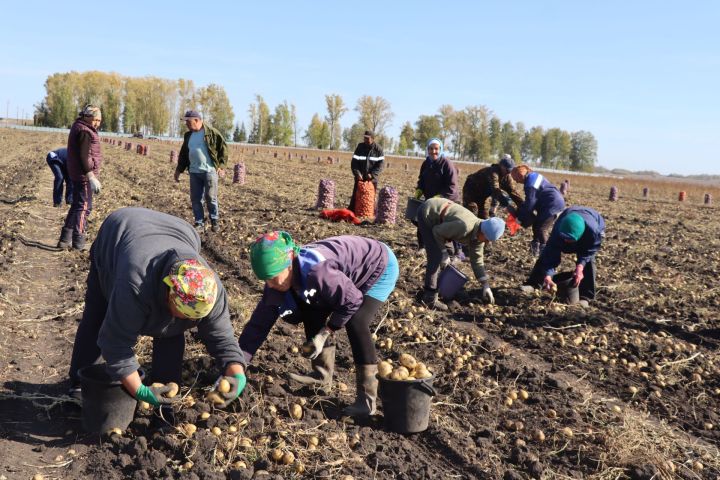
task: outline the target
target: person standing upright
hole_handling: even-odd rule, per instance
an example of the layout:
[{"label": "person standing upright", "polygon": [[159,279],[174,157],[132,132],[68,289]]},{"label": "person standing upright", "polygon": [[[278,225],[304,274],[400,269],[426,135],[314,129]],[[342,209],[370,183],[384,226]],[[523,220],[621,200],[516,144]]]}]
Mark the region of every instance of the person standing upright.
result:
[{"label": "person standing upright", "polygon": [[351,198],[348,209],[354,212],[355,208],[355,199],[358,182],[363,181],[372,181],[377,193],[377,180],[383,169],[384,159],[384,153],[382,147],[375,143],[375,134],[367,129],[364,133],[363,142],[358,144],[353,154],[351,162],[351,168],[354,178],[354,184]]},{"label": "person standing upright", "polygon": [[212,231],[217,232],[219,228],[218,223],[219,217],[218,194],[218,175],[222,175],[222,168],[227,162],[228,151],[225,140],[220,132],[211,126],[204,123],[202,115],[194,110],[188,110],[182,118],[185,122],[188,129],[184,136],[184,140],[178,158],[178,163],[174,176],[176,182],[180,182],[180,175],[188,168],[190,179],[190,195],[196,230],[204,230],[205,222],[203,200],[207,205]]},{"label": "person standing upright", "polygon": [[86,250],[86,238],[87,218],[92,207],[93,195],[100,193],[102,187],[100,182],[97,178],[102,161],[102,155],[98,131],[102,118],[101,109],[93,105],[86,105],[81,112],[71,127],[68,137],[66,169],[73,185],[72,192],[72,202],[62,229],[60,238],[57,246],[61,248],[71,248],[79,250]]},{"label": "person standing upright", "polygon": [[46,159],[47,163],[54,175],[53,192],[53,207],[60,207],[62,203],[64,190],[65,203],[69,205],[72,203],[72,183],[69,177],[66,166],[67,160],[67,148],[59,148],[48,153]]}]

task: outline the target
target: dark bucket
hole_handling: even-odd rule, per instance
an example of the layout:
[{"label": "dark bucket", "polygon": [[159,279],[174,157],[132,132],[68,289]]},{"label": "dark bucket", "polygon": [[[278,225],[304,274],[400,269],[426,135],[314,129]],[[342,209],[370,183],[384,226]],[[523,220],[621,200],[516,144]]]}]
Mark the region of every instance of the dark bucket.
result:
[{"label": "dark bucket", "polygon": [[405,218],[411,221],[417,221],[417,217],[419,208],[424,202],[421,200],[416,199],[412,197],[408,197],[405,213]]},{"label": "dark bucket", "polygon": [[[82,424],[84,429],[89,432],[104,433],[114,428],[125,430],[132,421],[137,404],[137,400],[126,391],[120,381],[112,381],[106,370],[106,365],[103,363],[81,368],[78,372],[81,381],[82,395]],[[138,370],[142,381],[145,372]]]},{"label": "dark bucket", "polygon": [[561,302],[571,305],[578,303],[580,299],[579,294],[579,288],[574,286],[573,287],[574,272],[562,272],[554,275],[553,280],[557,286],[557,299]]},{"label": "dark bucket", "polygon": [[379,383],[379,395],[383,405],[384,423],[386,429],[397,433],[406,434],[421,432],[427,429],[429,420],[431,397],[437,395],[432,386],[434,375],[429,378],[417,380],[397,381],[378,377]]},{"label": "dark bucket", "polygon": [[448,265],[445,269],[443,269],[438,278],[438,292],[441,298],[449,300],[455,297],[455,296],[463,287],[468,280],[467,276],[452,265]]}]

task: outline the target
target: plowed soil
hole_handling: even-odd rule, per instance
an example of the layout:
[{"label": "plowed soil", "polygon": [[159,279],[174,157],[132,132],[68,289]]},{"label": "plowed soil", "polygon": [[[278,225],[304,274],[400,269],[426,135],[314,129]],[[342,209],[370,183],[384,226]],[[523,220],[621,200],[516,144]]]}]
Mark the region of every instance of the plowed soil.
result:
[{"label": "plowed soil", "polygon": [[[588,308],[561,305],[549,293],[522,294],[519,287],[532,266],[529,231],[499,240],[485,258],[498,304],[483,305],[474,279],[468,285],[468,298],[452,303],[450,313],[427,311],[417,301],[424,269],[424,255],[417,251],[414,227],[402,217],[406,197],[413,191],[419,162],[391,158],[380,182],[401,192],[397,224],[357,226],[321,220],[315,207],[319,179],[336,181],[336,208],[345,207],[351,191],[351,176],[346,153],[337,162],[313,151],[233,146],[230,164],[243,161],[247,168],[246,185],[233,184],[231,167],[220,184],[221,231],[202,233],[204,255],[220,274],[230,295],[232,317],[238,335],[259,297],[262,287],[250,271],[246,245],[264,230],[286,229],[301,243],[339,234],[363,235],[383,240],[396,252],[402,269],[398,287],[374,325],[381,358],[395,359],[405,351],[426,363],[435,375],[429,430],[409,436],[385,431],[382,414],[359,423],[341,416],[340,410],[354,399],[354,374],[347,336],[340,334],[334,389],[326,393],[297,389],[286,380],[287,372],[307,370],[308,361],[295,352],[304,339],[301,328],[279,321],[254,360],[242,399],[225,410],[216,410],[202,400],[217,375],[205,351],[189,331],[178,421],[198,426],[193,436],[180,431],[159,432],[149,428],[152,414],[139,409],[129,429],[121,435],[88,435],[81,429],[79,409],[65,396],[70,352],[83,305],[88,253],[53,250],[67,210],[51,206],[52,175],[44,160],[48,151],[65,145],[65,134],[0,130],[0,479],[61,478],[135,479],[354,478],[358,479],[521,478],[671,479],[720,478],[720,358],[720,284],[720,222],[716,207],[703,205],[704,192],[720,199],[718,186],[570,176],[569,204],[584,204],[601,211],[607,222],[607,236],[598,257],[598,299]],[[180,145],[150,141],[147,157],[108,142],[104,143],[103,190],[91,215],[90,241],[108,212],[131,205],[156,209],[192,221],[187,176],[176,185],[169,153]],[[143,338],[136,349],[142,364],[149,368],[150,342]],[[294,456],[285,463],[271,459],[275,449]],[[292,404],[302,405],[303,417],[295,420],[288,412]],[[609,186],[619,186],[619,201],[608,202]],[[462,178],[479,167],[461,164]],[[562,269],[572,270],[572,258],[563,258]],[[687,191],[687,201],[677,201],[679,190]],[[650,198],[642,198],[642,186],[650,187]],[[459,267],[471,276],[468,263]]]}]

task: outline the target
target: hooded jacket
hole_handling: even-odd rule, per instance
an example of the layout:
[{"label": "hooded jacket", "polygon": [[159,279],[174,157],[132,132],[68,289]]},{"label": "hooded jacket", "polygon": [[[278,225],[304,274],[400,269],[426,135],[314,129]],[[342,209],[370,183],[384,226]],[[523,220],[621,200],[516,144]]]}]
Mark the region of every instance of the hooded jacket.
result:
[{"label": "hooded jacket", "polygon": [[[558,218],[551,232],[548,242],[542,252],[538,261],[546,276],[553,276],[556,268],[560,263],[562,253],[573,253],[577,254],[576,264],[585,266],[589,262],[593,261],[601,245],[605,230],[605,222],[603,217],[596,211],[590,207],[578,206],[567,208]],[[577,242],[568,243],[561,237],[560,228],[563,218],[572,213],[578,213],[585,222],[585,229],[583,234]]]}]

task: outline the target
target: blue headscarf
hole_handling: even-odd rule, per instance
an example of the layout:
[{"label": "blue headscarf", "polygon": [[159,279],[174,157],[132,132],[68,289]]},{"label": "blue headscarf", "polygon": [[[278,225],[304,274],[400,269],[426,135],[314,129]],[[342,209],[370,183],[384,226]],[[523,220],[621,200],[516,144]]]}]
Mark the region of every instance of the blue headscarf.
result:
[{"label": "blue headscarf", "polygon": [[433,144],[438,144],[440,148],[439,155],[438,159],[444,157],[444,152],[443,145],[441,140],[437,138],[432,138],[427,142],[426,149],[426,153],[428,158],[430,158],[428,153],[429,147]]}]

